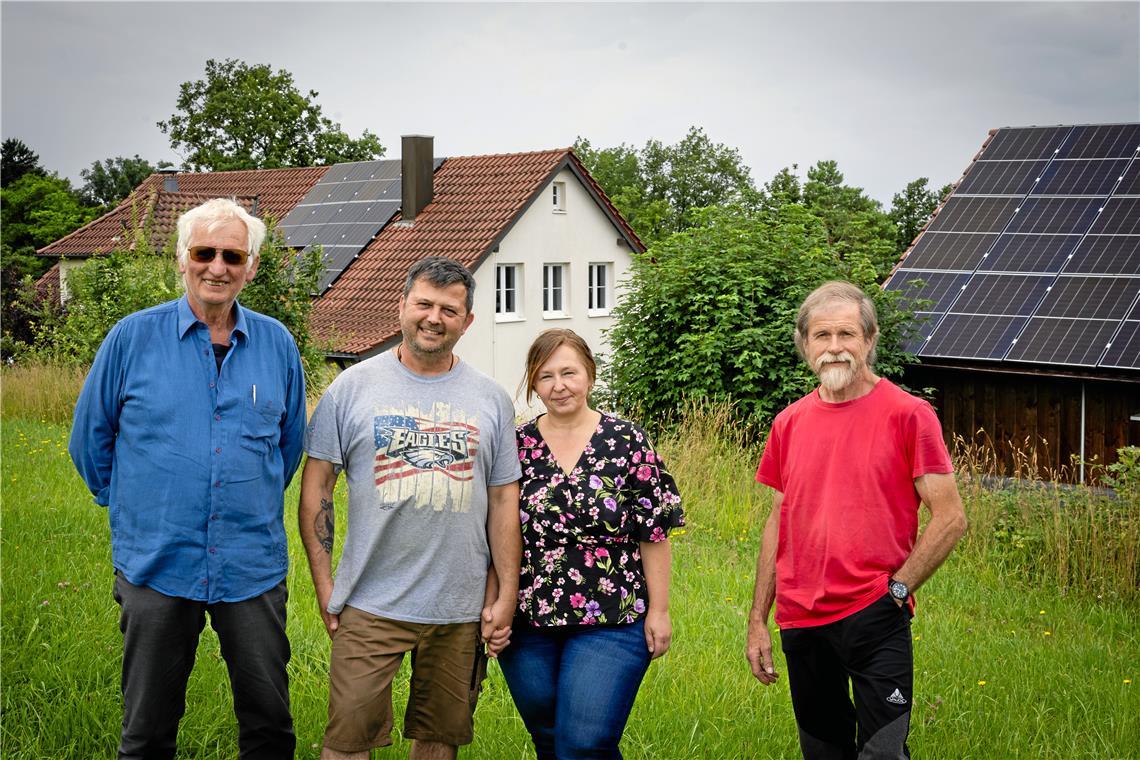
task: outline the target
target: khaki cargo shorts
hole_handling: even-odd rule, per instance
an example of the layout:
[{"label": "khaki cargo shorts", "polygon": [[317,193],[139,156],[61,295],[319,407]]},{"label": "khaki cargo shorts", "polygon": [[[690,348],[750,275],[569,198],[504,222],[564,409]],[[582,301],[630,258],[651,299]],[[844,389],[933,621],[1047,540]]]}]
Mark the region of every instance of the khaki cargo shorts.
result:
[{"label": "khaki cargo shorts", "polygon": [[390,744],[393,724],[392,683],[406,652],[411,652],[412,673],[403,734],[407,738],[459,746],[473,741],[473,717],[481,685],[486,673],[486,661],[477,622],[434,625],[389,620],[346,606],[342,611],[332,643],[330,673],[329,720],[324,739],[325,747],[342,752],[358,752]]}]

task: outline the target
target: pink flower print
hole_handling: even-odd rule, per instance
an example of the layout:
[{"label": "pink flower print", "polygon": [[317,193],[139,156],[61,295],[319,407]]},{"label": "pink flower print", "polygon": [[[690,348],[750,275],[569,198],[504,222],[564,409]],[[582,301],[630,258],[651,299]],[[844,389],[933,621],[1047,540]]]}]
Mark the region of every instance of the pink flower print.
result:
[{"label": "pink flower print", "polygon": [[653,530],[650,537],[650,542],[659,542],[665,540],[667,537],[663,530],[660,526],[656,526]]},{"label": "pink flower print", "polygon": [[588,550],[584,554],[584,562],[587,567],[593,567],[595,562],[593,553]]},{"label": "pink flower print", "polygon": [[614,593],[615,589],[613,582],[606,578],[599,579],[599,588],[604,594],[611,595]]},{"label": "pink flower print", "polygon": [[597,548],[594,553],[597,558],[601,559],[610,557],[609,556],[608,550],[604,548]]},{"label": "pink flower print", "polygon": [[536,460],[541,458],[542,454],[541,450],[537,449],[532,449],[530,456],[532,460]]},{"label": "pink flower print", "polygon": [[594,490],[598,490],[603,487],[603,483],[601,479],[596,475],[592,474],[589,479],[589,487]]},{"label": "pink flower print", "polygon": [[651,477],[652,473],[652,468],[643,464],[642,466],[638,467],[636,472],[636,476],[638,480],[643,481],[647,480]]},{"label": "pink flower print", "polygon": [[642,456],[640,451],[635,451],[632,455],[632,459],[633,463],[640,463]]},{"label": "pink flower print", "polygon": [[569,600],[573,608],[582,608],[586,604],[586,600],[584,596],[579,593],[575,593],[570,596]]},{"label": "pink flower print", "polygon": [[647,451],[645,455],[645,461],[650,464],[655,463],[656,459],[655,452],[651,451]]},{"label": "pink flower print", "polygon": [[533,448],[537,445],[537,440],[530,436],[524,436],[523,441],[523,447],[528,448]]},{"label": "pink flower print", "polygon": [[556,588],[552,590],[552,597],[556,602],[562,597],[564,592],[561,588]]}]

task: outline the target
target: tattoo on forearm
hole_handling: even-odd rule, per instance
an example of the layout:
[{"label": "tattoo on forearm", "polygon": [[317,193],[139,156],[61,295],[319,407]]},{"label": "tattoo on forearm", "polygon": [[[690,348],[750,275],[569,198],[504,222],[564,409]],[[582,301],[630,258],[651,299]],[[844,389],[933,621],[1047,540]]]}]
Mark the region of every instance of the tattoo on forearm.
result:
[{"label": "tattoo on forearm", "polygon": [[314,523],[316,535],[322,547],[327,553],[331,554],[333,549],[335,530],[335,524],[332,500],[322,498],[320,504],[320,512],[316,517]]}]

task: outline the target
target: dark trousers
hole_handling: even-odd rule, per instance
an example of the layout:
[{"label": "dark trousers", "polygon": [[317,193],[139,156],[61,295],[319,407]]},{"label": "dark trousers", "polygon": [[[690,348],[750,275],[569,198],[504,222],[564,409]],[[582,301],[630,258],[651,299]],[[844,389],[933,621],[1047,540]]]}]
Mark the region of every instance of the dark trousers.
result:
[{"label": "dark trousers", "polygon": [[909,610],[899,607],[888,594],[870,606],[839,621],[821,626],[781,630],[780,634],[803,756],[808,760],[896,760],[910,757],[906,743],[913,695],[913,660]]},{"label": "dark trousers", "polygon": [[212,604],[167,596],[146,587],[133,586],[116,572],[113,596],[121,608],[120,626],[124,639],[122,682],[124,709],[119,756],[120,760],[174,758],[178,725],[184,712],[187,681],[194,664],[198,641],[207,613],[220,641],[222,655],[229,673],[239,731],[240,757],[247,760],[292,758],[295,746],[286,669],[291,652],[285,630],[287,591],[284,581],[261,595],[241,602]]}]

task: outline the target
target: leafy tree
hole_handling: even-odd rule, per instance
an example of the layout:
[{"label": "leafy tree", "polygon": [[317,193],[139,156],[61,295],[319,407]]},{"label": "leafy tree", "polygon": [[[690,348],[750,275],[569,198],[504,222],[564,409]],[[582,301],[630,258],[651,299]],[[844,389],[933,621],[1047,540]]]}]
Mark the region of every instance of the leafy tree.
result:
[{"label": "leafy tree", "polygon": [[41,165],[39,156],[27,145],[21,140],[14,138],[4,139],[0,151],[0,186],[6,187],[11,183],[30,173],[43,176],[45,172]]},{"label": "leafy tree", "polygon": [[743,422],[757,432],[781,409],[813,386],[814,378],[795,352],[792,337],[796,312],[805,295],[824,281],[838,277],[854,282],[875,299],[879,312],[881,334],[877,372],[896,376],[901,370],[903,337],[908,315],[900,309],[896,296],[877,287],[876,246],[851,242],[840,256],[823,215],[802,203],[786,203],[759,211],[739,206],[709,208],[696,215],[697,225],[658,242],[649,253],[634,256],[624,300],[615,308],[616,323],[609,333],[611,352],[602,365],[608,403],[646,420],[666,420],[689,399],[733,400]]},{"label": "leafy tree", "polygon": [[185,152],[185,161],[195,171],[211,171],[317,165],[378,158],[385,152],[376,136],[365,130],[359,138],[352,139],[335,123],[325,117],[315,100],[318,92],[311,90],[306,95],[297,90],[292,75],[283,69],[275,71],[265,64],[250,65],[232,58],[221,62],[211,59],[206,62],[205,79],[182,83],[176,105],[177,111],[167,120],[158,122],[159,129],[170,138],[172,148],[179,153]]},{"label": "leafy tree", "polygon": [[80,191],[82,199],[89,205],[107,207],[115,206],[128,196],[134,189],[159,168],[171,166],[170,162],[160,161],[157,168],[137,154],[130,158],[120,156],[93,162],[90,169],[84,169],[80,173],[85,182]]},{"label": "leafy tree", "polygon": [[895,194],[892,199],[892,205],[889,215],[896,229],[896,253],[900,254],[904,252],[930,218],[941,199],[949,193],[952,186],[946,185],[936,192],[928,187],[928,178],[922,177],[909,183],[902,192]]},{"label": "leafy tree", "polygon": [[748,170],[736,149],[712,141],[702,129],[694,126],[682,140],[670,146],[651,139],[640,151],[624,143],[614,148],[595,149],[587,139],[579,137],[572,148],[644,242],[649,244],[694,225],[698,209],[710,206],[753,200],[757,195]]},{"label": "leafy tree", "polygon": [[11,341],[27,341],[32,337],[20,311],[14,308],[18,291],[25,278],[37,278],[49,269],[53,261],[35,254],[36,250],[66,235],[95,217],[96,212],[82,205],[66,179],[32,170],[0,189],[0,296],[3,302],[3,327],[6,338],[5,351],[10,350]]}]

